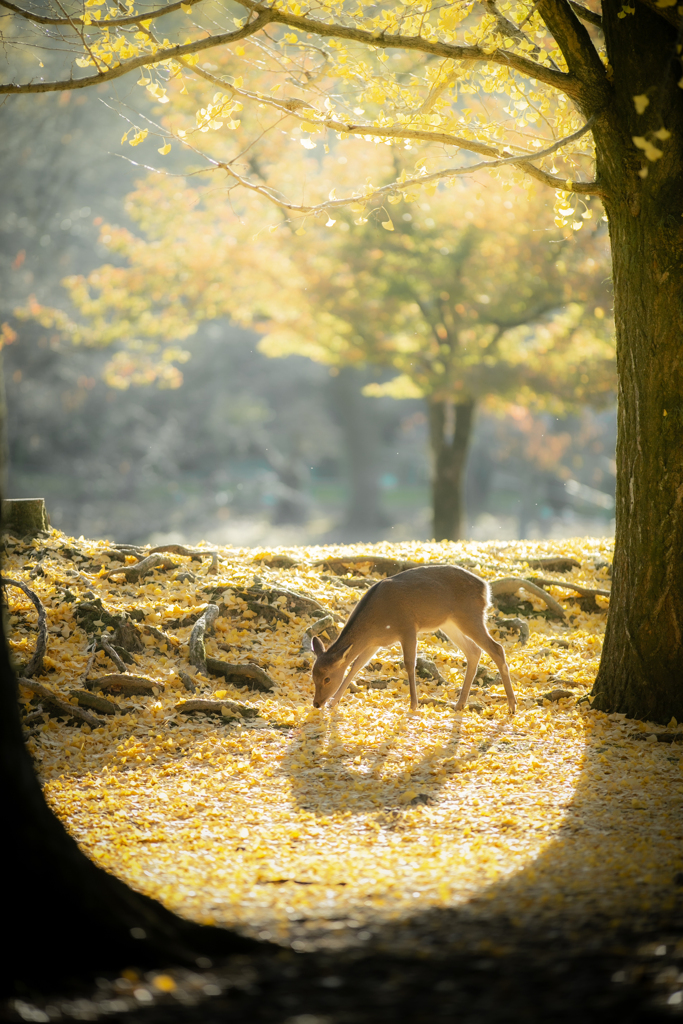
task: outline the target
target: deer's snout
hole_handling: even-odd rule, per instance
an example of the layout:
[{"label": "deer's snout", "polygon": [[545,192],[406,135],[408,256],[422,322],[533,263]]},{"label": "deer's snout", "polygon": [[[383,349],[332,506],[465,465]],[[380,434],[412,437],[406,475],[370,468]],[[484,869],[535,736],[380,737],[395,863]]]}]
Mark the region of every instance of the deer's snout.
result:
[{"label": "deer's snout", "polygon": [[319,701],[315,700],[313,702],[314,709],[315,708],[319,709],[321,706]]}]

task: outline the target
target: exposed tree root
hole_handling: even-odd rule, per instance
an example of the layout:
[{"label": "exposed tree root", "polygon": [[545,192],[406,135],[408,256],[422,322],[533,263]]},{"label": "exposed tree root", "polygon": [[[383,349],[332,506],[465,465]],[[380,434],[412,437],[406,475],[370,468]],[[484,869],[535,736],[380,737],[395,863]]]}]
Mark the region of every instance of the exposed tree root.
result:
[{"label": "exposed tree root", "polygon": [[143,628],[144,632],[172,648],[178,648],[180,645],[180,640],[176,637],[165,632],[153,626],[145,624]]},{"label": "exposed tree root", "polygon": [[549,571],[567,572],[574,568],[580,568],[581,563],[573,557],[556,557],[551,556],[534,559],[514,559],[515,562],[527,564],[530,568],[539,569],[545,569]]},{"label": "exposed tree root", "polygon": [[195,623],[192,630],[189,642],[189,656],[190,664],[199,668],[204,668],[206,661],[206,653],[204,641],[204,635],[206,630],[211,627],[219,613],[219,609],[217,605],[213,604],[208,604],[205,610]]},{"label": "exposed tree root", "polygon": [[240,665],[224,662],[218,659],[207,658],[205,668],[208,673],[215,676],[220,676],[237,686],[245,686],[264,692],[271,692],[275,687],[275,682],[261,667],[251,664]]},{"label": "exposed tree root", "polygon": [[540,705],[545,700],[552,702],[556,702],[562,699],[575,696],[575,694],[570,690],[562,688],[556,688],[544,694],[537,701]]},{"label": "exposed tree root", "polygon": [[206,714],[216,714],[223,717],[236,718],[241,717],[245,719],[258,717],[259,713],[258,708],[228,700],[198,699],[183,700],[176,704],[174,710],[184,714],[200,712]]},{"label": "exposed tree root", "polygon": [[79,706],[90,709],[101,714],[116,714],[122,709],[114,702],[109,700],[101,695],[95,694],[87,690],[78,689],[74,689],[70,691],[71,698],[77,698]]},{"label": "exposed tree root", "polygon": [[531,594],[543,600],[550,610],[561,618],[565,618],[565,611],[558,601],[535,583],[518,577],[506,577],[490,582],[491,594],[495,597],[508,594],[514,595],[520,589],[524,589]]},{"label": "exposed tree root", "polygon": [[422,678],[432,678],[438,685],[443,685],[446,681],[439,671],[435,664],[430,660],[422,656],[418,656],[416,660],[416,673]]},{"label": "exposed tree root", "polygon": [[89,711],[67,702],[62,699],[41,683],[25,677],[19,677],[17,681],[43,699],[45,703],[59,715],[63,715],[80,721],[95,729],[104,723]]},{"label": "exposed tree root", "polygon": [[186,672],[182,670],[178,670],[178,675],[182,683],[185,690],[192,693],[196,692],[196,684],[192,677]]},{"label": "exposed tree root", "polygon": [[571,590],[583,596],[604,596],[609,597],[611,592],[609,590],[597,588],[588,588],[574,583],[539,577],[532,580],[537,584],[543,586],[556,586],[565,589]]},{"label": "exposed tree root", "polygon": [[517,616],[516,618],[497,618],[493,620],[496,626],[511,630],[517,630],[519,635],[519,642],[522,646],[526,644],[530,635],[529,624]]},{"label": "exposed tree root", "polygon": [[120,673],[126,673],[127,669],[123,660],[104,636],[99,637],[98,648],[104,651],[114,663],[119,670]]},{"label": "exposed tree root", "polygon": [[[283,588],[270,588],[259,586],[244,589],[228,585],[222,585],[215,587],[207,587],[203,590],[215,599],[226,591],[230,591],[248,604],[253,601],[258,602],[263,607],[264,597],[270,606],[278,599],[284,597],[287,608],[295,614],[308,615],[314,615],[318,618],[332,614],[337,621],[343,621],[343,617],[324,607],[321,603],[314,599]],[[221,614],[231,610],[224,606],[226,611],[221,610]]]},{"label": "exposed tree root", "polygon": [[[319,619],[308,627],[304,633],[301,641],[300,652],[310,654],[312,650],[312,638],[328,631],[331,640],[335,640],[338,633],[335,626],[335,619],[330,613]],[[334,636],[329,632],[334,630]]]},{"label": "exposed tree root", "polygon": [[411,568],[417,567],[422,564],[409,560],[399,560],[386,556],[378,556],[370,555],[360,555],[332,557],[314,562],[313,565],[319,565],[338,573],[352,571],[357,566],[367,564],[376,572],[391,576]]},{"label": "exposed tree root", "polygon": [[103,690],[107,692],[120,693],[127,695],[142,695],[147,696],[156,695],[165,689],[164,684],[149,677],[130,673],[120,674],[113,673],[103,676],[93,678],[89,680],[90,689]]},{"label": "exposed tree root", "polygon": [[253,561],[273,569],[289,569],[299,564],[298,560],[286,555],[266,555],[262,556],[257,556]]},{"label": "exposed tree root", "polygon": [[38,613],[36,650],[28,663],[22,670],[23,677],[29,678],[42,671],[44,657],[47,647],[47,632],[46,611],[42,602],[35,592],[23,583],[6,577],[1,577],[0,582],[3,586],[13,586],[21,589],[32,602]]},{"label": "exposed tree root", "polygon": [[154,553],[149,555],[134,565],[111,569],[105,574],[105,578],[109,578],[114,575],[124,574],[128,583],[136,582],[142,577],[157,569],[162,568],[166,570],[177,568],[177,564],[171,559],[163,555]]}]

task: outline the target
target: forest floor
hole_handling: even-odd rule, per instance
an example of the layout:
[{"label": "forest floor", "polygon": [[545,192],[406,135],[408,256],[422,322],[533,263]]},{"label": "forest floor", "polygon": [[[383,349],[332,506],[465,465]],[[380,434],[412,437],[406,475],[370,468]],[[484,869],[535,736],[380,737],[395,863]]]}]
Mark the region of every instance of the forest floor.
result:
[{"label": "forest floor", "polygon": [[[611,550],[607,539],[542,542],[411,543],[276,549],[176,549],[146,575],[135,568],[150,551],[51,534],[29,541],[6,539],[2,575],[30,587],[46,610],[48,635],[42,668],[20,688],[29,748],[52,808],[92,860],[177,913],[271,943],[273,951],[201,969],[102,979],[97,993],[44,1006],[19,1001],[12,1014],[26,1020],[115,1018],[189,1021],[199,1002],[201,1020],[246,1019],[312,1024],[399,1020],[517,1021],[587,1019],[647,1020],[683,1012],[683,728],[677,723],[636,722],[591,710],[589,695],[598,665],[609,597]],[[505,648],[519,709],[510,717],[497,674],[485,655],[465,712],[454,712],[465,661],[442,636],[422,638],[421,710],[411,716],[400,648],[382,649],[334,712],[312,709],[310,627],[330,639],[368,585],[405,562],[460,564],[490,581],[512,576],[540,581],[551,602],[522,590],[498,599],[489,627]],[[7,587],[10,644],[20,677],[36,645],[35,609],[23,590]],[[190,635],[210,602],[219,608],[196,665],[190,665]]]}]

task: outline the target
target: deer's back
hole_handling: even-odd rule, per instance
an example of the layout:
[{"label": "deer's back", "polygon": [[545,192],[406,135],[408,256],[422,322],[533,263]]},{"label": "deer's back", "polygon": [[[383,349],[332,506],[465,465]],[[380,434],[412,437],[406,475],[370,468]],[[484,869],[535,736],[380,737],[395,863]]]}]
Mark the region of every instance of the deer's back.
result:
[{"label": "deer's back", "polygon": [[354,633],[361,632],[365,635],[387,636],[387,626],[398,635],[410,629],[421,631],[436,629],[448,620],[456,622],[474,616],[480,620],[488,603],[488,588],[486,582],[464,568],[447,565],[430,565],[412,568],[378,583],[366,593],[352,614],[343,632],[353,638]]}]

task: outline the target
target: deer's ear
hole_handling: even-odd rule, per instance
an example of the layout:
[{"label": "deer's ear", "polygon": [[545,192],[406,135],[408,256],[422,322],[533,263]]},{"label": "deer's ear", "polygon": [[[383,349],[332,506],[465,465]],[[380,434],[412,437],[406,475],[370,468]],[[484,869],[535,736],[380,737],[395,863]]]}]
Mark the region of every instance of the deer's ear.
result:
[{"label": "deer's ear", "polygon": [[312,649],[316,656],[320,657],[325,651],[324,645],[318,636],[314,636],[312,639]]}]

